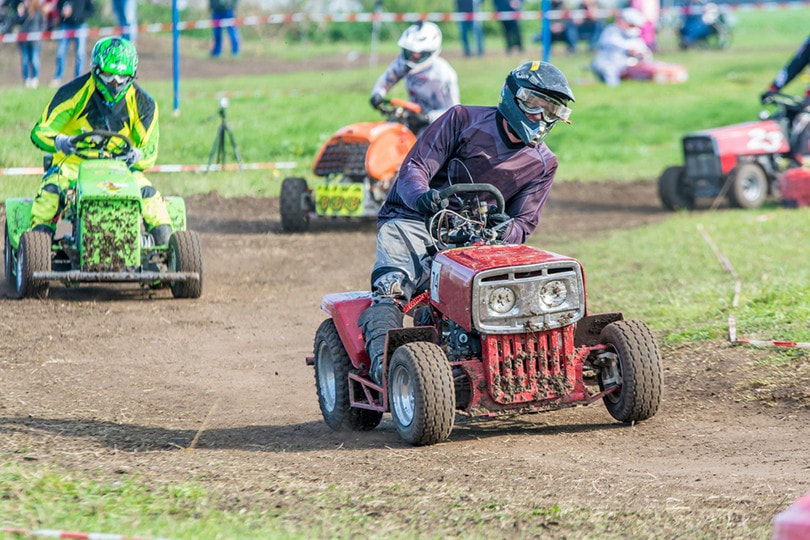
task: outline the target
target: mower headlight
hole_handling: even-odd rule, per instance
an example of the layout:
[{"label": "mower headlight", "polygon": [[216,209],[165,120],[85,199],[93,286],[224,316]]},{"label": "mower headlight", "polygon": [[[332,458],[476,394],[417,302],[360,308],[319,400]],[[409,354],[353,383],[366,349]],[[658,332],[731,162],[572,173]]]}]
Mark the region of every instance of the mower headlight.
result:
[{"label": "mower headlight", "polygon": [[546,306],[550,308],[554,308],[563,304],[567,298],[568,293],[565,282],[561,280],[553,280],[544,283],[539,292],[541,302]]},{"label": "mower headlight", "polygon": [[489,309],[498,314],[508,314],[515,306],[517,298],[514,290],[509,287],[498,287],[490,292],[488,300],[488,305]]}]

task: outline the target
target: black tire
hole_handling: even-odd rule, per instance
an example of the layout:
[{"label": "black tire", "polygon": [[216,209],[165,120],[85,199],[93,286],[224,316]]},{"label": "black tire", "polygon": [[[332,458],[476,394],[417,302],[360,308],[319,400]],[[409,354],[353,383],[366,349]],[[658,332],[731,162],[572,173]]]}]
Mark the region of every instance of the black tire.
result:
[{"label": "black tire", "polygon": [[685,167],[681,166],[673,166],[666,169],[659,178],[658,185],[658,194],[664,208],[672,211],[687,210],[693,209],[695,204],[695,199],[686,182],[686,174]]},{"label": "black tire", "polygon": [[176,231],[170,238],[169,243],[168,271],[173,272],[197,272],[200,280],[170,282],[170,287],[174,298],[199,298],[202,292],[203,284],[203,257],[201,243],[199,236],[195,231]]},{"label": "black tire", "polygon": [[16,264],[15,255],[10,240],[8,228],[8,222],[5,223],[4,246],[4,271],[6,283],[9,289],[14,290],[16,286],[15,268]]},{"label": "black tire", "polygon": [[348,374],[352,367],[351,362],[332,319],[325,319],[316,332],[314,343],[314,362],[316,386],[320,409],[327,425],[335,431],[369,431],[378,426],[383,416],[382,412],[368,409],[354,408],[350,406],[349,382]]},{"label": "black tire", "polygon": [[281,187],[280,196],[280,207],[281,223],[282,229],[286,232],[303,232],[309,227],[308,203],[310,195],[306,180],[299,177],[290,177],[284,179]]},{"label": "black tire", "polygon": [[758,164],[752,163],[743,163],[736,166],[729,174],[729,179],[730,185],[728,193],[728,199],[731,206],[736,208],[751,209],[760,207],[766,200],[768,193],[768,179],[766,173]]},{"label": "black tire", "polygon": [[605,396],[603,400],[611,416],[618,421],[628,423],[646,420],[656,414],[660,403],[663,384],[663,371],[661,358],[657,344],[648,326],[643,321],[623,320],[608,324],[600,333],[600,343],[608,346],[608,350],[616,354],[615,362],[602,367],[599,371],[598,378],[600,389],[604,390],[619,385],[619,390]]},{"label": "black tire", "polygon": [[49,280],[33,279],[33,272],[46,272],[51,270],[51,237],[47,233],[38,231],[27,231],[21,236],[17,254],[16,274],[15,287],[18,298],[35,298],[42,299],[47,298],[49,290]]},{"label": "black tire", "polygon": [[448,438],[453,428],[455,411],[455,392],[451,366],[440,347],[430,342],[413,342],[400,346],[392,355],[388,370],[389,404],[395,426],[402,439],[413,445],[432,445]]}]

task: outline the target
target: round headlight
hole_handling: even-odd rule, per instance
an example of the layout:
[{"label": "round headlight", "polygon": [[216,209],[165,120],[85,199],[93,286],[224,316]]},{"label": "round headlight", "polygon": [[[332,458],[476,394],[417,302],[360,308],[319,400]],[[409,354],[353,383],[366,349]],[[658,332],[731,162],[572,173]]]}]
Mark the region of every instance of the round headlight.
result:
[{"label": "round headlight", "polygon": [[498,287],[491,292],[489,296],[488,303],[489,308],[493,311],[500,314],[505,314],[512,310],[516,302],[516,296],[514,291],[508,287]]},{"label": "round headlight", "polygon": [[543,303],[549,307],[557,307],[563,303],[567,297],[567,289],[564,281],[558,280],[552,280],[543,285],[540,291],[540,298]]}]

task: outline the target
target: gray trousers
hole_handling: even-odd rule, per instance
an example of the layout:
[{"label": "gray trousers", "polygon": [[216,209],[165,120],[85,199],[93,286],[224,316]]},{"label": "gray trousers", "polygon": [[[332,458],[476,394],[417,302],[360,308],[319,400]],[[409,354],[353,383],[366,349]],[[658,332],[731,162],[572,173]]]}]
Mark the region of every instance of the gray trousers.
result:
[{"label": "gray trousers", "polygon": [[374,302],[389,301],[409,302],[414,293],[427,287],[430,275],[429,260],[427,256],[427,246],[433,242],[423,221],[398,219],[385,222],[378,228],[376,258],[371,277],[371,289]]}]

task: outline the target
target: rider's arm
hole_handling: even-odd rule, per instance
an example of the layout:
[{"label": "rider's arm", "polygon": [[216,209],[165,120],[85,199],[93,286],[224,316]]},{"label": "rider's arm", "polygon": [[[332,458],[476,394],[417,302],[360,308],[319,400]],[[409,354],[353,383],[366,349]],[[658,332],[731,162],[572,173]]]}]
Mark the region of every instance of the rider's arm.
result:
[{"label": "rider's arm", "polygon": [[159,114],[157,102],[135,83],[126,94],[127,107],[130,117],[130,137],[135,145],[142,153],[142,159],[130,167],[139,170],[145,170],[155,165],[158,154],[159,132]]},{"label": "rider's arm", "polygon": [[804,68],[810,64],[810,37],[808,37],[800,47],[791,59],[777,74],[771,86],[771,90],[775,91],[779,91],[793,80]]},{"label": "rider's arm", "polygon": [[[502,239],[509,243],[524,243],[538,226],[541,212],[547,200],[557,170],[557,159],[544,150],[542,154],[544,161],[542,172],[542,176],[533,179],[511,199],[507,202],[506,213],[515,220]],[[540,168],[534,168],[535,172]]]},{"label": "rider's arm", "polygon": [[403,203],[411,209],[416,210],[416,200],[430,188],[440,189],[447,186],[431,185],[431,181],[453,154],[457,144],[456,135],[462,132],[466,124],[467,112],[460,106],[455,106],[437,121],[431,124],[419,137],[400,168],[399,176],[393,187]]},{"label": "rider's arm", "polygon": [[59,133],[72,136],[80,134],[82,131],[79,119],[94,89],[89,74],[73,81],[61,87],[56,93],[43,112],[41,117],[32,130],[31,139],[34,145],[47,152],[57,152],[53,141]]},{"label": "rider's arm", "polygon": [[401,56],[398,56],[379,77],[372,89],[371,95],[378,95],[385,97],[392,87],[405,76],[408,70],[406,64],[402,61]]}]

